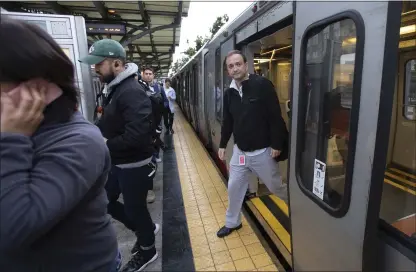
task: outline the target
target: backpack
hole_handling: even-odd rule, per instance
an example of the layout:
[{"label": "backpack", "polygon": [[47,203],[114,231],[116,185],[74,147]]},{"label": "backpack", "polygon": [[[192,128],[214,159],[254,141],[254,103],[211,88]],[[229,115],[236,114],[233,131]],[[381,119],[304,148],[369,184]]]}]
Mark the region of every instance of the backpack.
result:
[{"label": "backpack", "polygon": [[157,115],[158,117],[161,113],[163,109],[163,98],[161,94],[160,93],[152,92],[149,86],[144,81],[140,80],[139,79],[138,83],[142,86],[145,91],[151,102],[152,108],[152,127],[153,131],[156,131],[158,123],[157,125],[155,121],[156,119],[157,121]]}]

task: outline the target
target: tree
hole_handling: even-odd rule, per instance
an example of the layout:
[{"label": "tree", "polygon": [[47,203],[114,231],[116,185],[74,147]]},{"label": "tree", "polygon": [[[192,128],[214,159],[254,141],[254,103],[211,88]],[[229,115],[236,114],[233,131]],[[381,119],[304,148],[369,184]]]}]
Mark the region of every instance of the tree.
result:
[{"label": "tree", "polygon": [[215,35],[222,26],[227,22],[228,22],[229,18],[227,14],[222,15],[224,16],[218,16],[210,29],[211,34],[211,38]]},{"label": "tree", "polygon": [[171,75],[177,73],[182,66],[200,49],[201,49],[204,44],[210,40],[226,22],[228,22],[229,18],[227,14],[222,15],[224,16],[218,16],[209,30],[211,34],[211,38],[207,36],[203,37],[199,35],[198,35],[194,42],[195,42],[195,47],[189,46],[189,40],[187,40],[188,48],[188,49],[183,52],[182,52],[185,56],[180,59],[177,60],[171,67],[172,72]]},{"label": "tree", "polygon": [[194,49],[196,48],[190,47],[185,51],[183,53],[189,57],[189,58],[193,56],[196,52],[198,50]]},{"label": "tree", "polygon": [[195,49],[196,53],[199,49],[201,49],[204,44],[210,40],[207,36],[203,37],[198,35],[195,41]]}]

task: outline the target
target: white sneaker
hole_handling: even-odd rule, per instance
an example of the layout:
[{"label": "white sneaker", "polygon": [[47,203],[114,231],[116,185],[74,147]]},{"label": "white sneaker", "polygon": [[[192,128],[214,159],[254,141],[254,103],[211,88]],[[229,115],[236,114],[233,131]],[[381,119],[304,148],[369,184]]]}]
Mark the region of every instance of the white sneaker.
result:
[{"label": "white sneaker", "polygon": [[147,198],[147,202],[149,203],[153,203],[155,200],[155,194],[153,190],[149,190],[148,193]]}]

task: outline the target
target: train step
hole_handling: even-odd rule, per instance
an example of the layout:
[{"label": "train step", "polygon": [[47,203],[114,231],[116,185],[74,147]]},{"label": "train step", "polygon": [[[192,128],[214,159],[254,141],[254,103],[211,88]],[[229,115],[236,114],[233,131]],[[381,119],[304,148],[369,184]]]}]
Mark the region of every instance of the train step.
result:
[{"label": "train step", "polygon": [[276,196],[270,194],[252,198],[246,201],[247,206],[273,242],[288,264],[292,264],[291,250],[290,227],[289,213],[287,204],[282,200]]}]

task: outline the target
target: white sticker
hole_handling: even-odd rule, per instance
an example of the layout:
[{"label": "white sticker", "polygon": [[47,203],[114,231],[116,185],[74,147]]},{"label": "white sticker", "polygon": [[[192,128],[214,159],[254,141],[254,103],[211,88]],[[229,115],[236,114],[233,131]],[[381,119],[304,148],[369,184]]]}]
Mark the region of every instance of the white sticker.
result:
[{"label": "white sticker", "polygon": [[315,158],[314,173],[313,188],[313,193],[317,196],[322,200],[323,200],[324,194],[325,176],[326,168],[326,164],[316,159]]}]

